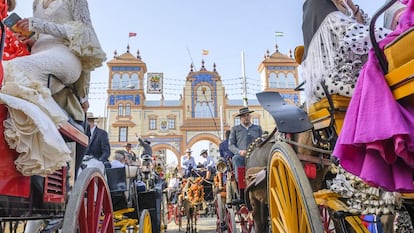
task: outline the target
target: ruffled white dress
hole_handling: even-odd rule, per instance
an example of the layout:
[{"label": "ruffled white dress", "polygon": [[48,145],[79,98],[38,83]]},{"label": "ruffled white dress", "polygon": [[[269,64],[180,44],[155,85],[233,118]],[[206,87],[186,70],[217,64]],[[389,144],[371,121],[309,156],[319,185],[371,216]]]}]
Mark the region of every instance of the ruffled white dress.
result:
[{"label": "ruffled white dress", "polygon": [[[324,20],[315,34],[309,46],[307,57],[302,64],[302,77],[306,80],[305,93],[308,107],[326,96],[320,81],[324,81],[330,95],[336,94],[343,96],[352,97],[356,82],[362,67],[366,62],[371,44],[369,36],[369,26],[359,23],[354,19],[338,11],[329,14]],[[375,33],[377,40],[384,38],[389,31],[381,28],[377,28]],[[367,16],[363,14],[365,22],[369,22]]]},{"label": "ruffled white dress", "polygon": [[[15,163],[18,170],[24,175],[46,175],[64,166],[71,159],[69,150],[57,129],[60,124],[68,120],[67,115],[53,99],[51,95],[79,79],[82,71],[90,71],[97,67],[101,66],[106,57],[100,45],[91,23],[87,0],[54,0],[45,8],[42,0],[34,0],[33,7],[33,16],[30,20],[30,30],[36,33],[37,39],[32,48],[31,55],[17,58],[3,62],[4,70],[4,81],[0,96],[0,101],[8,106],[9,114],[8,119],[4,122],[5,128],[5,138],[11,148],[15,149],[20,154]],[[48,85],[48,77],[51,73],[56,78],[52,78]]]}]

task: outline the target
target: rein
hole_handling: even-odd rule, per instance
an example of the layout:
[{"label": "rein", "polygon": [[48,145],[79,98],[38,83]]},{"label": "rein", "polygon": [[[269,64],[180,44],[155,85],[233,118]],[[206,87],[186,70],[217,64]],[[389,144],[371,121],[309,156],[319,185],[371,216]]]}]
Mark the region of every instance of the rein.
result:
[{"label": "rein", "polygon": [[310,146],[304,144],[298,143],[289,139],[282,137],[279,138],[279,140],[296,146],[300,147],[317,152],[331,155],[332,153],[332,151],[330,150],[321,149],[316,147]]},{"label": "rein", "polygon": [[203,181],[209,184],[213,184],[213,182],[211,182],[206,179],[199,173],[195,170],[193,172],[199,177],[201,177]]},{"label": "rein", "polygon": [[[252,152],[255,147],[261,147],[271,140],[277,131],[277,128],[274,128],[270,135],[263,136],[258,138],[254,142],[250,144],[248,150],[248,154],[246,155],[246,159],[250,158],[250,153]],[[276,139],[287,143],[313,151],[325,154],[327,154],[331,155],[333,151],[319,148],[312,146],[305,145],[292,140],[285,137],[279,137]]]}]

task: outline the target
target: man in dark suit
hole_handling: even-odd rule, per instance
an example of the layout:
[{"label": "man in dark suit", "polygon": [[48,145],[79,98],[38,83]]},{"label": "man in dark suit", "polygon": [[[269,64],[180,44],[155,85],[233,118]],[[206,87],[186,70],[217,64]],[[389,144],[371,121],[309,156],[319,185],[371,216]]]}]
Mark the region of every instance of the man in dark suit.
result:
[{"label": "man in dark suit", "polygon": [[86,150],[85,154],[87,155],[91,155],[105,164],[109,164],[108,157],[109,159],[110,153],[110,146],[109,141],[108,134],[105,130],[98,128],[95,124],[95,120],[98,117],[94,117],[92,113],[88,112],[87,114],[87,118],[89,126],[87,132],[88,137],[89,135],[89,144]]}]

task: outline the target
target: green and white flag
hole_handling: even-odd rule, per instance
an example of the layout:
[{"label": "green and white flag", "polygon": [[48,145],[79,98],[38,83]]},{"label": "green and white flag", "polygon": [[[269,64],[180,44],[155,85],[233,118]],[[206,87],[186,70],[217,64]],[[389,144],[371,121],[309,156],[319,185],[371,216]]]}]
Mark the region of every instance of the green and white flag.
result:
[{"label": "green and white flag", "polygon": [[278,37],[282,37],[283,36],[283,32],[275,32],[275,36]]}]

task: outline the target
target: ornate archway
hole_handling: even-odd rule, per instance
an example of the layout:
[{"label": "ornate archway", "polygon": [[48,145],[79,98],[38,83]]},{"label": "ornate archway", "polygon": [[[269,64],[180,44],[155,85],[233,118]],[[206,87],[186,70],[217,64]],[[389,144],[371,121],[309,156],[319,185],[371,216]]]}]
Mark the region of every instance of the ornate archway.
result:
[{"label": "ornate archway", "polygon": [[197,142],[203,140],[211,141],[212,142],[218,146],[219,145],[221,141],[220,138],[217,137],[217,135],[215,135],[208,133],[200,133],[191,138],[189,142],[187,143],[187,147],[191,147],[190,148]]}]

